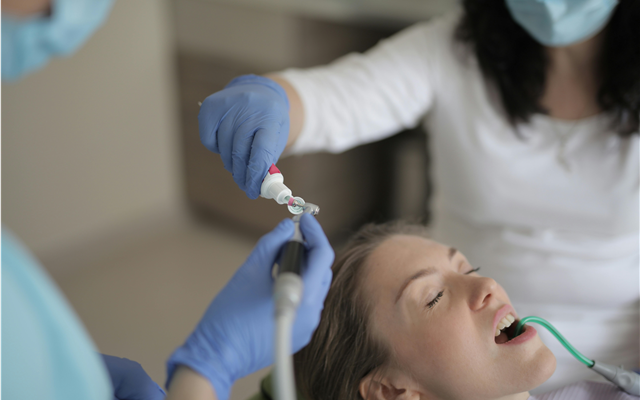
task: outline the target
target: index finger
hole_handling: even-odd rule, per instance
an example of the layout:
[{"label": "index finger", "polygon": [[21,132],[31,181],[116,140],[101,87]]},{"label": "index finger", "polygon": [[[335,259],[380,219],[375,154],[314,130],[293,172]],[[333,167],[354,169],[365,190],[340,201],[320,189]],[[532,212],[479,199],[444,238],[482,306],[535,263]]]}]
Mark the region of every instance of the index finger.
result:
[{"label": "index finger", "polygon": [[312,216],[308,214],[303,214],[300,223],[300,228],[305,239],[308,245],[307,262],[307,269],[303,277],[306,286],[306,282],[316,282],[321,283],[328,270],[330,271],[335,255],[333,250],[322,228],[316,219]]}]

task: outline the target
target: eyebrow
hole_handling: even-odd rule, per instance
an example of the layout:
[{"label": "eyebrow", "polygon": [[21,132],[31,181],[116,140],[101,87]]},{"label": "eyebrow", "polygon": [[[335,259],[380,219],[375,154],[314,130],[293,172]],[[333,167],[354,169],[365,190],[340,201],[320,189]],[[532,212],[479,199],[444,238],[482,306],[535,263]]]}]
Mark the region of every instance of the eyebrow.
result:
[{"label": "eyebrow", "polygon": [[452,260],[454,256],[458,253],[458,250],[452,247],[450,249],[449,247],[449,252],[448,256],[450,261]]},{"label": "eyebrow", "polygon": [[400,289],[396,298],[395,303],[400,299],[406,288],[410,283],[419,278],[433,274],[437,272],[437,269],[433,267],[427,267],[429,268],[422,269],[413,275],[406,279]]}]

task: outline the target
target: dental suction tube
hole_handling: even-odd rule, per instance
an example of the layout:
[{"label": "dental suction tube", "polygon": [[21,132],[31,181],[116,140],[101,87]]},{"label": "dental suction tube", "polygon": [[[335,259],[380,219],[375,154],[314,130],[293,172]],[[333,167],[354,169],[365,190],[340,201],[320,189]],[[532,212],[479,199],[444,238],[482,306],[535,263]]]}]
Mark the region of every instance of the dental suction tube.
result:
[{"label": "dental suction tube", "polygon": [[618,367],[589,359],[576,350],[560,333],[556,328],[547,321],[542,318],[534,316],[529,316],[520,320],[516,328],[516,337],[520,334],[524,326],[528,322],[537,323],[550,331],[571,354],[577,359],[591,369],[601,375],[624,391],[632,395],[640,396],[640,375],[631,371],[625,370],[622,366]]},{"label": "dental suction tube", "polygon": [[[296,394],[292,352],[292,329],[297,308],[302,298],[303,286],[301,276],[304,260],[304,240],[300,228],[300,222],[301,214],[293,216],[294,226],[294,234],[290,241],[284,246],[274,290],[276,332],[275,333],[275,369],[273,377],[276,399],[281,400],[296,400]],[[310,203],[305,203],[303,212],[315,215],[319,213],[319,207]]]}]

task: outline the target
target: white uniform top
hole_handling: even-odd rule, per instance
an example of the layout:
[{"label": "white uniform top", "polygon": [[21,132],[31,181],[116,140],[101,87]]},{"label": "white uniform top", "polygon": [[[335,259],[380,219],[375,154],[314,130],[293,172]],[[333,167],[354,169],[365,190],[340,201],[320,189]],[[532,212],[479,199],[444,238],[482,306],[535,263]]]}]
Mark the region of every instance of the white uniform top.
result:
[{"label": "white uniform top", "polygon": [[[474,55],[453,38],[460,15],[458,11],[438,19],[410,27],[363,54],[350,54],[326,66],[303,70],[288,70],[281,73],[301,95],[305,116],[304,127],[290,153],[322,151],[339,152],[395,134],[402,129],[416,126],[422,118],[429,134],[435,192],[432,206],[434,238],[461,250],[483,275],[493,277],[506,289],[520,316],[535,315],[550,320],[583,355],[604,362],[639,367],[639,187],[639,135],[624,139],[609,130],[609,117],[603,114],[576,121],[564,121],[536,114],[528,125],[521,125],[519,137],[505,117],[500,99],[482,75]],[[555,376],[541,389],[548,390],[579,380],[592,378],[596,375],[575,360],[541,327],[538,331],[559,360]],[[567,137],[563,151],[561,136]]]}]

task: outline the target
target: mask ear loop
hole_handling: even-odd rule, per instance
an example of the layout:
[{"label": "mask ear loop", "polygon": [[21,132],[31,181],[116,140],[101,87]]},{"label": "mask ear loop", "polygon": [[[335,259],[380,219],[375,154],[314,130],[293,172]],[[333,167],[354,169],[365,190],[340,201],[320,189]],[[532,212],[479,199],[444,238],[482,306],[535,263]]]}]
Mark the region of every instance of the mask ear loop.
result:
[{"label": "mask ear loop", "polygon": [[542,318],[534,316],[528,316],[519,321],[516,328],[516,336],[520,335],[526,322],[537,323],[551,332],[566,349],[577,359],[591,369],[604,377],[626,392],[632,395],[640,396],[640,375],[634,372],[626,370],[621,367],[617,367],[590,359],[586,357],[573,347],[556,328],[547,321]]}]

